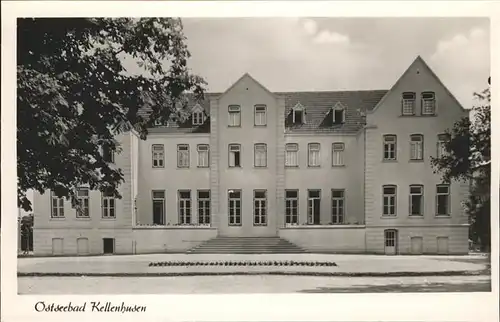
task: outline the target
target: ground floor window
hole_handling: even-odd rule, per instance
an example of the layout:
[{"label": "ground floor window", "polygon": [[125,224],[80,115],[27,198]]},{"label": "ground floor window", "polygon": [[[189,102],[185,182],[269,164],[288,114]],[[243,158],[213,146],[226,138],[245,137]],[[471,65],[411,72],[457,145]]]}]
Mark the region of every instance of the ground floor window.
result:
[{"label": "ground floor window", "polygon": [[288,224],[298,224],[298,197],[299,191],[297,190],[286,190],[285,193],[285,223]]},{"label": "ground floor window", "polygon": [[241,225],[241,191],[239,190],[229,190],[228,193],[228,213],[229,217],[228,220],[228,224],[231,226],[237,226]]},{"label": "ground floor window", "polygon": [[333,189],[331,193],[332,193],[332,223],[335,224],[342,224],[344,223],[345,201],[345,194],[344,190],[334,189]]},{"label": "ground floor window", "polygon": [[182,190],[184,191],[179,191],[179,223],[182,224],[191,224],[191,191],[189,190]]},{"label": "ground floor window", "polygon": [[308,224],[320,225],[320,213],[321,195],[321,191],[319,190],[308,190]]},{"label": "ground floor window", "polygon": [[113,254],[115,251],[115,242],[114,238],[103,238],[103,253],[106,254]]},{"label": "ground floor window", "polygon": [[199,189],[197,198],[198,204],[198,223],[201,224],[210,224],[210,193],[209,189],[204,191],[200,190]]},{"label": "ground floor window", "polygon": [[267,194],[266,190],[254,190],[254,225],[266,225],[267,223]]},{"label": "ground floor window", "polygon": [[152,191],[152,195],[153,201],[152,199],[153,213],[153,224],[158,225],[164,225],[165,223],[165,191],[161,191],[157,190],[156,191]]}]

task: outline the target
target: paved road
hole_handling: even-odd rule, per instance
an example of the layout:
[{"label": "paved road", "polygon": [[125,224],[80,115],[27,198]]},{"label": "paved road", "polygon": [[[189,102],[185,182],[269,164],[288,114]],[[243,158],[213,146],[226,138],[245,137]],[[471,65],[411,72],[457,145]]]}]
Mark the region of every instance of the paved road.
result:
[{"label": "paved road", "polygon": [[207,276],[185,277],[44,277],[18,277],[18,294],[143,294],[147,293],[152,294],[179,293],[185,294],[230,293],[334,293],[399,292],[487,292],[491,290],[491,280],[489,276],[418,277],[390,277],[380,278],[362,277],[354,278],[332,277],[290,276],[276,276],[262,275],[258,276]]}]

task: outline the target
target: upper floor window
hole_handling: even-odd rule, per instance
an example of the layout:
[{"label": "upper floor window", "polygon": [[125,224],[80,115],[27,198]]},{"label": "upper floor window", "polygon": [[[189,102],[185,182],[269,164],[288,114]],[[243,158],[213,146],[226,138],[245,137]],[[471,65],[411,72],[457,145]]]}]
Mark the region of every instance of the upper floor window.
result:
[{"label": "upper floor window", "polygon": [[410,136],[410,160],[423,160],[423,135],[417,134]]},{"label": "upper floor window", "polygon": [[310,143],[308,146],[308,166],[311,167],[319,167],[320,165],[320,144],[318,143]]},{"label": "upper floor window", "polygon": [[201,111],[196,111],[192,113],[192,124],[195,125],[201,125],[203,124],[205,120],[205,116],[203,112]]},{"label": "upper floor window", "polygon": [[290,167],[297,167],[299,164],[298,152],[299,150],[298,144],[294,143],[287,143],[285,147],[285,166]]},{"label": "upper floor window", "polygon": [[383,159],[386,160],[392,160],[392,161],[397,159],[397,139],[396,135],[384,135],[383,152],[384,156]]},{"label": "upper floor window", "polygon": [[241,146],[238,144],[230,144],[229,147],[229,167],[241,167]]},{"label": "upper floor window", "polygon": [[385,185],[387,186],[383,186],[383,216],[396,216],[396,201],[397,199],[396,186],[392,185]]},{"label": "upper floor window", "polygon": [[103,145],[102,148],[102,154],[104,161],[110,163],[114,163],[115,161],[114,155],[114,151],[111,149],[109,145]]},{"label": "upper floor window", "polygon": [[89,210],[89,189],[85,188],[78,189],[77,196],[78,204],[76,210],[76,217],[79,218],[88,218],[90,217]]},{"label": "upper floor window", "polygon": [[345,108],[339,103],[337,103],[333,109],[332,118],[333,116],[333,124],[341,124],[345,123]]},{"label": "upper floor window", "polygon": [[163,168],[164,166],[164,145],[162,144],[156,144],[152,145],[152,164],[153,168]]},{"label": "upper floor window", "polygon": [[115,207],[116,207],[114,195],[108,192],[104,192],[103,194],[102,192],[102,206],[101,204],[102,210],[102,217],[105,218],[115,218],[116,214],[116,210]]},{"label": "upper floor window", "polygon": [[237,127],[241,126],[241,107],[238,105],[229,105],[228,109],[229,117],[228,126],[233,127]]},{"label": "upper floor window", "polygon": [[265,144],[255,144],[254,147],[254,166],[257,167],[267,167],[267,145]]},{"label": "upper floor window", "polygon": [[436,186],[436,216],[449,216],[450,214],[450,186],[446,184],[441,184]]},{"label": "upper floor window", "polygon": [[266,126],[267,124],[267,109],[266,105],[255,105],[254,110],[255,110],[254,121],[254,125],[257,126]]},{"label": "upper floor window", "polygon": [[411,185],[410,188],[410,194],[409,205],[410,215],[413,216],[422,216],[423,214],[423,210],[424,204],[423,200],[424,194],[423,190],[424,190],[422,185]]},{"label": "upper floor window", "polygon": [[177,147],[177,167],[180,168],[189,168],[190,164],[189,151],[189,145],[185,144],[179,144]]},{"label": "upper floor window", "polygon": [[51,217],[54,218],[64,218],[64,198],[61,198],[56,195],[55,192],[51,191]]},{"label": "upper floor window", "polygon": [[345,148],[344,143],[333,143],[332,146],[332,166],[343,166],[344,164],[344,150]]},{"label": "upper floor window", "polygon": [[406,92],[402,94],[402,114],[405,115],[415,115],[415,110],[416,94],[413,92]]},{"label": "upper floor window", "polygon": [[433,92],[423,92],[422,95],[422,115],[435,115],[436,105],[435,93]]},{"label": "upper floor window", "polygon": [[439,158],[446,155],[447,153],[447,145],[450,141],[451,140],[451,136],[449,134],[445,133],[441,134],[439,134],[437,140],[437,157]]},{"label": "upper floor window", "polygon": [[198,156],[198,167],[209,167],[209,145],[205,144],[200,144],[197,146]]}]

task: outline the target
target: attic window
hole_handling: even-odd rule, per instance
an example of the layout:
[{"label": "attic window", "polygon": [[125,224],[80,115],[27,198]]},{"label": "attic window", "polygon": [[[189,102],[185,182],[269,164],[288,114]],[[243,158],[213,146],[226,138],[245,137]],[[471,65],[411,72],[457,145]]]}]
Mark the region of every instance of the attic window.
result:
[{"label": "attic window", "polygon": [[161,126],[162,124],[161,120],[155,120],[154,123],[155,126]]},{"label": "attic window", "polygon": [[345,123],[345,109],[341,107],[335,107],[333,111],[333,123],[336,124],[341,124]]},{"label": "attic window", "polygon": [[200,111],[196,111],[192,113],[192,124],[195,125],[202,125],[204,122],[204,113]]},{"label": "attic window", "polygon": [[293,124],[301,124],[305,123],[305,108],[299,103],[297,103],[297,105],[293,107],[292,112],[292,120]]}]

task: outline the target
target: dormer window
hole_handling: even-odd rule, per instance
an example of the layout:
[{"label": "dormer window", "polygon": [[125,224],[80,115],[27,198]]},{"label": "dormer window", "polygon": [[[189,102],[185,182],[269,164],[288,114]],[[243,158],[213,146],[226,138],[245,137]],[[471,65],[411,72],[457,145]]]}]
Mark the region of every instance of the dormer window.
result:
[{"label": "dormer window", "polygon": [[292,112],[292,120],[293,124],[301,124],[305,123],[305,108],[299,103],[298,103],[293,107]]},{"label": "dormer window", "polygon": [[402,115],[408,116],[415,115],[415,98],[416,96],[414,92],[406,92],[402,94]]},{"label": "dormer window", "polygon": [[204,113],[202,112],[197,111],[192,113],[192,124],[195,125],[202,125],[204,122]]},{"label": "dormer window", "polygon": [[155,126],[161,126],[162,124],[161,120],[155,120],[154,123]]},{"label": "dormer window", "polygon": [[433,92],[423,92],[422,95],[422,115],[434,115],[435,113],[436,100],[435,99],[435,93]]},{"label": "dormer window", "polygon": [[332,114],[332,118],[333,124],[335,124],[337,125],[345,123],[345,110],[344,106],[341,105],[343,104],[338,103],[333,107]]}]

